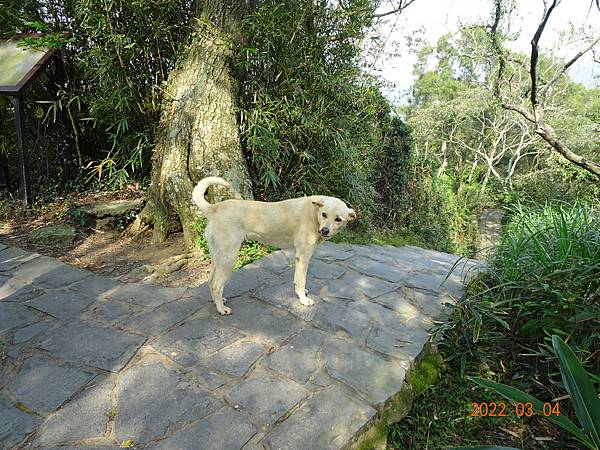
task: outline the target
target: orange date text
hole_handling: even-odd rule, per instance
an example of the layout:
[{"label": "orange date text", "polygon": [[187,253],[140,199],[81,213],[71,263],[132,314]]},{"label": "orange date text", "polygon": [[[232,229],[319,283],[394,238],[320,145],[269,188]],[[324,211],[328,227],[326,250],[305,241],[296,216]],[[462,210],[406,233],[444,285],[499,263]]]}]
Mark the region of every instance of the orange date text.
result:
[{"label": "orange date text", "polygon": [[560,408],[558,402],[554,403],[546,402],[542,404],[541,411],[536,411],[533,404],[529,402],[519,402],[512,404],[507,404],[503,402],[471,402],[469,416],[474,417],[503,417],[514,414],[520,417],[530,417],[536,415],[540,415],[545,417],[554,416],[560,416]]}]

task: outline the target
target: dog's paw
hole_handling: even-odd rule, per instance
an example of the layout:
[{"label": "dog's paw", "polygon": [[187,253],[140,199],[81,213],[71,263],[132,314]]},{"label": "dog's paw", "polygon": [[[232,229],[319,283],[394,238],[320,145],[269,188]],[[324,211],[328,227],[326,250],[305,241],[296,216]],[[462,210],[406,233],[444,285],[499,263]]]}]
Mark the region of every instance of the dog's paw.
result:
[{"label": "dog's paw", "polygon": [[300,299],[301,304],[305,306],[312,306],[314,303],[314,301],[310,298],[306,296],[302,297]]},{"label": "dog's paw", "polygon": [[227,304],[227,299],[223,297],[222,300],[224,304]]},{"label": "dog's paw", "polygon": [[222,315],[231,315],[232,313],[232,309],[228,307],[224,306],[220,309],[218,307],[218,312]]}]

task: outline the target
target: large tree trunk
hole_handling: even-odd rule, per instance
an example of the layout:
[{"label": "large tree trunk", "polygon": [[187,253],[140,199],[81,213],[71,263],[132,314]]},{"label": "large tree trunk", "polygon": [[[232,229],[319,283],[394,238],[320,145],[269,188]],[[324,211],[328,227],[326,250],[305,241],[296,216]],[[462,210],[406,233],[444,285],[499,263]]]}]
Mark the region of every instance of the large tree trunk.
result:
[{"label": "large tree trunk", "polygon": [[[170,73],[166,90],[164,94],[163,107],[153,162],[152,177],[146,206],[138,217],[137,224],[148,223],[154,226],[153,242],[162,242],[170,232],[183,228],[186,244],[192,246],[194,237],[193,224],[199,215],[191,199],[191,192],[195,183],[205,176],[214,175],[226,178],[244,198],[251,198],[251,185],[245,159],[241,147],[236,116],[237,94],[237,82],[232,77],[228,64],[235,27],[243,15],[248,13],[248,3],[238,0],[206,1],[202,5],[191,42],[180,58],[176,68]],[[209,201],[217,201],[227,194],[210,192]]]}]

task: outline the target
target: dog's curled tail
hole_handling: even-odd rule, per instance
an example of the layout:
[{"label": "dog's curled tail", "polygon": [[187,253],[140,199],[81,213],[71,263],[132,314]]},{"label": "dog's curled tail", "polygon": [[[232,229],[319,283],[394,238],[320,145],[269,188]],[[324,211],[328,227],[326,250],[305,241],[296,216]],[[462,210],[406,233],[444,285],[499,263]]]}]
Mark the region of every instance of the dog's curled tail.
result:
[{"label": "dog's curled tail", "polygon": [[207,190],[209,186],[214,185],[220,185],[226,187],[231,187],[229,183],[223,179],[219,177],[206,177],[201,180],[196,186],[193,190],[192,194],[192,198],[194,202],[198,207],[203,215],[209,212],[211,205],[204,197]]}]

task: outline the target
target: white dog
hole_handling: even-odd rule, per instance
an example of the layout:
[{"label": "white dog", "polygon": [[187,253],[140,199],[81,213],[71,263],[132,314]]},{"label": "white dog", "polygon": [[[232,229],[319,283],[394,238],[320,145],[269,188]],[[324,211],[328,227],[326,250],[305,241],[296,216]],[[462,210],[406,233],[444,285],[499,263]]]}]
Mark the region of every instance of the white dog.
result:
[{"label": "white dog", "polygon": [[231,314],[231,309],[223,304],[226,300],[222,296],[225,283],[230,277],[243,240],[254,240],[281,248],[294,248],[296,257],[294,282],[296,294],[303,305],[310,306],[315,302],[306,295],[305,287],[308,264],[315,249],[319,243],[332,237],[349,222],[356,219],[356,213],[338,198],[323,196],[313,196],[293,199],[277,202],[264,202],[233,199],[214,204],[209,203],[203,198],[209,186],[216,185],[230,187],[229,183],[218,177],[208,177],[201,180],[194,189],[192,195],[193,200],[207,220],[206,237],[212,260],[212,265],[208,282],[213,300],[219,313],[223,315]]}]

